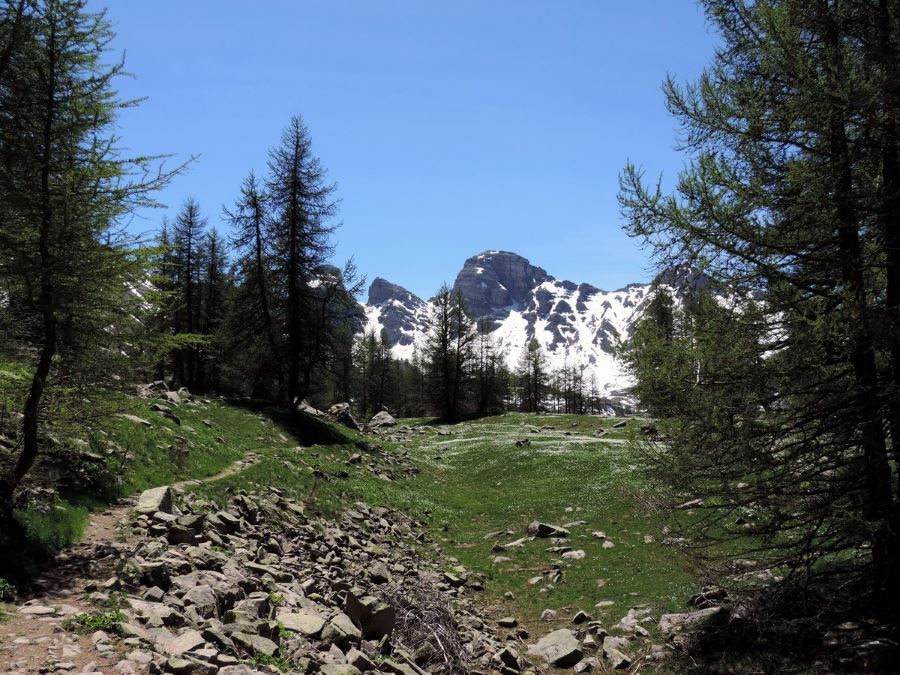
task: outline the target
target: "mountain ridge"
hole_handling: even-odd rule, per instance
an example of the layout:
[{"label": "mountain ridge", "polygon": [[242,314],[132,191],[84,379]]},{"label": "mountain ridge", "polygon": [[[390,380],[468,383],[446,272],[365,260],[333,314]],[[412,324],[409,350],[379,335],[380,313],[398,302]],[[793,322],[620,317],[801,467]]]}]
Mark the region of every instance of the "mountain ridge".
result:
[{"label": "mountain ridge", "polygon": [[[616,347],[631,336],[652,296],[653,282],[633,283],[612,291],[605,291],[591,284],[558,279],[523,256],[510,251],[488,250],[468,258],[457,275],[452,289],[461,292],[474,318],[489,320],[496,348],[508,366],[514,367],[529,341],[536,339],[545,353],[550,369],[584,368],[585,386],[594,389],[597,395],[627,405],[636,404],[630,391],[633,382],[615,355]],[[430,303],[400,285],[377,276],[370,286],[368,301],[363,305],[367,320],[367,329],[387,332],[395,358],[411,360],[415,350],[423,347]],[[697,282],[683,271],[677,270],[659,281],[679,294],[679,287]]]}]

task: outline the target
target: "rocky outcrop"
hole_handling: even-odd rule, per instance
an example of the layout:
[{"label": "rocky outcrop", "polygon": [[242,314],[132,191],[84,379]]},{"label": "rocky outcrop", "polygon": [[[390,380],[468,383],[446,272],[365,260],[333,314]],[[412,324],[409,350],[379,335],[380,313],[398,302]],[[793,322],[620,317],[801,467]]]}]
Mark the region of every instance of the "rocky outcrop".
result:
[{"label": "rocky outcrop", "polygon": [[404,288],[379,277],[374,280],[369,289],[368,302],[365,308],[369,323],[368,328],[379,334],[385,330],[390,344],[403,347],[412,345],[417,335],[421,334],[427,315],[428,305],[420,298]]},{"label": "rocky outcrop", "polygon": [[349,403],[344,402],[335,404],[328,409],[328,417],[334,421],[354,430],[359,431],[360,427],[351,412]]},{"label": "rocky outcrop", "polygon": [[421,299],[406,289],[396,284],[394,284],[381,277],[376,277],[369,287],[367,305],[382,305],[388,302],[393,301],[406,305],[415,305],[424,303]]},{"label": "rocky outcrop", "polygon": [[466,260],[454,283],[453,289],[462,293],[474,317],[501,315],[503,310],[524,305],[536,288],[545,281],[552,279],[544,269],[533,265],[525,258],[517,254],[504,251],[487,251]]}]

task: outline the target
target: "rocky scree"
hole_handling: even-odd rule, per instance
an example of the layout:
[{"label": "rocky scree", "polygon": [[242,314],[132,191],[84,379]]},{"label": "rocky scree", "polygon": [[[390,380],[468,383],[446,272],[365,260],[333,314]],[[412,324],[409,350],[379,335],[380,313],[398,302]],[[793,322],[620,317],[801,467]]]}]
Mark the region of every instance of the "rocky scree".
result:
[{"label": "rocky scree", "polygon": [[224,509],[186,493],[179,504],[168,489],[156,489],[143,494],[130,525],[138,542],[114,546],[120,562],[115,576],[89,589],[94,603],[119,602],[122,619],[118,645],[123,656],[116,671],[231,675],[265,672],[320,672],[334,675],[367,672],[410,673],[518,673],[525,667],[514,650],[506,647],[472,602],[473,589],[481,588],[481,580],[461,567],[446,573],[440,565],[423,560],[413,549],[414,542],[427,543],[420,523],[392,510],[356,503],[337,520],[307,516],[303,505],[274,491],[268,497],[239,492]]}]

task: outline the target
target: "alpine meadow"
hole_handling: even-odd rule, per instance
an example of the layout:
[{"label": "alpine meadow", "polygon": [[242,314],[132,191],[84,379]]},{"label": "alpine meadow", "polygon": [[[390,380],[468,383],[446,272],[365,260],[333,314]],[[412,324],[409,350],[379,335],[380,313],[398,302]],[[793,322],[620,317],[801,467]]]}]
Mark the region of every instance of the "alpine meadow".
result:
[{"label": "alpine meadow", "polygon": [[263,675],[646,673],[891,673],[900,671],[900,0],[686,0],[674,2],[388,2],[130,3],[99,0],[0,0],[0,675]]}]

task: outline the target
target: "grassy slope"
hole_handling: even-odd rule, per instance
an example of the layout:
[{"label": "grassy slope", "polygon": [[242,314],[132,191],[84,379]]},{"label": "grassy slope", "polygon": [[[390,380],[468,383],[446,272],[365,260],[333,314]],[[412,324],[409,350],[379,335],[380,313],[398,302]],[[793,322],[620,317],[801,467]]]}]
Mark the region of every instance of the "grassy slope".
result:
[{"label": "grassy slope", "polygon": [[[427,522],[434,540],[469,569],[484,573],[489,579],[484,596],[502,614],[512,614],[533,629],[543,608],[559,609],[562,624],[578,609],[585,609],[612,626],[633,605],[648,605],[658,610],[679,609],[692,588],[692,578],[684,572],[671,550],[643,540],[648,534],[660,540],[659,523],[644,513],[633,495],[642,488],[627,441],[640,422],[634,420],[600,440],[591,436],[598,425],[611,423],[598,418],[510,414],[447,426],[430,425],[427,420],[408,420],[426,431],[397,444],[381,443],[391,453],[407,452],[421,469],[420,476],[385,481],[347,460],[373,440],[327,424],[220,401],[175,407],[180,426],[149,410],[150,402],[125,396],[112,402],[117,409],[150,420],[152,429],[114,416],[96,425],[91,433],[80,435],[98,452],[113,442],[130,453],[125,466],[114,467],[124,478],[120,493],[131,494],[151,486],[214,475],[248,452],[256,452],[262,461],[238,475],[192,488],[214,499],[238,489],[280,489],[297,498],[315,497],[313,509],[329,513],[356,500],[396,507]],[[564,564],[564,581],[556,586],[526,583],[560,558],[546,551],[547,540],[528,542],[524,548],[499,554],[512,558],[512,562],[495,566],[487,532],[509,529],[517,534],[498,539],[507,542],[524,535],[527,524],[536,519],[560,525],[581,519],[587,523],[572,528],[571,545],[586,552],[586,559]],[[49,514],[22,513],[35,538],[49,550],[63,546],[77,536],[89,511],[104,504],[96,495],[63,491],[63,498]],[[604,530],[616,547],[603,550],[601,541],[590,537],[593,530]],[[530,438],[529,447],[514,447],[518,438]],[[191,445],[186,453],[177,452],[183,438]],[[613,601],[612,607],[596,609],[598,601]]]},{"label": "grassy slope", "polygon": [[[133,397],[105,394],[95,404],[98,408],[128,413],[150,421],[151,428],[114,415],[91,420],[84,424],[63,429],[49,428],[64,445],[78,444],[87,451],[104,457],[112,475],[121,479],[116,486],[100,480],[86,489],[80,484],[57,484],[59,497],[50,507],[35,505],[17,512],[17,517],[25,527],[29,538],[16,557],[4,556],[0,564],[0,577],[20,578],[31,573],[40,559],[70,544],[81,536],[90,511],[101,508],[118,498],[139,492],[149,487],[216,474],[246,454],[282,442],[271,423],[264,423],[256,413],[218,401],[176,407],[175,412],[181,421],[180,425],[148,409],[152,402]],[[39,465],[25,484],[33,477],[40,478],[41,470]],[[109,453],[112,446],[120,447],[123,452]],[[90,471],[95,468],[89,461],[84,467]]]},{"label": "grassy slope", "polygon": [[[602,440],[590,436],[604,420],[570,416],[531,416],[510,414],[455,426],[452,436],[431,438],[414,450],[428,470],[420,489],[428,491],[434,506],[434,522],[447,550],[469,568],[488,573],[487,597],[528,625],[535,624],[544,608],[558,609],[561,621],[567,621],[580,608],[610,624],[622,617],[630,606],[646,604],[663,611],[682,607],[693,581],[679,566],[671,550],[660,545],[659,523],[645,514],[633,496],[642,486],[631,459],[627,439],[640,424],[632,419],[626,428],[614,430]],[[564,581],[554,587],[544,583],[529,585],[526,581],[562,559],[546,550],[551,544],[546,540],[529,541],[524,548],[498,553],[489,551],[494,541],[508,542],[521,537],[532,519],[560,525],[586,520],[586,524],[570,527],[569,546],[586,551],[585,560],[563,563]],[[601,540],[591,537],[593,531],[604,531],[616,547],[604,550]],[[507,529],[515,531],[513,535],[486,541],[485,533]],[[495,555],[512,558],[510,563],[492,564]],[[517,449],[515,439],[529,438],[531,445]],[[613,601],[608,608],[594,608],[598,601]],[[555,429],[533,433],[535,424]],[[507,590],[514,594],[512,602],[502,597]],[[645,543],[645,534],[653,537],[655,543]]]},{"label": "grassy slope", "polygon": [[[445,552],[473,571],[484,573],[489,579],[484,596],[502,614],[515,614],[524,625],[535,627],[543,608],[557,609],[563,624],[580,608],[612,625],[634,605],[648,605],[659,611],[679,610],[693,589],[692,578],[684,571],[671,549],[660,546],[660,524],[644,513],[633,495],[643,487],[631,459],[627,439],[640,424],[636,419],[600,440],[591,436],[596,427],[609,421],[583,417],[509,414],[445,427],[432,426],[425,420],[407,420],[428,430],[400,444],[381,443],[392,452],[409,452],[423,472],[419,476],[386,482],[346,463],[358,447],[348,444],[302,448],[282,447],[263,452],[262,462],[238,475],[194,488],[212,499],[236,490],[277,487],[300,499],[315,495],[315,509],[327,512],[360,499],[372,504],[394,506],[424,519]],[[571,528],[571,547],[585,551],[586,559],[565,564],[564,582],[555,586],[526,582],[561,558],[545,550],[551,543],[538,539],[510,552],[491,553],[494,541],[508,542],[524,535],[527,524],[536,519],[560,525],[579,520],[588,522]],[[616,546],[603,550],[602,541],[590,537],[594,530],[603,530]],[[513,529],[517,534],[487,541],[486,532]],[[497,565],[491,562],[496,555],[508,556],[513,562]],[[515,448],[518,438],[530,438],[531,446]],[[325,473],[327,479],[315,481],[313,468]],[[598,601],[613,601],[610,607],[594,608]],[[532,434],[537,425],[556,428]],[[291,435],[291,427],[282,421],[281,432]],[[654,538],[654,543],[644,543],[647,534]],[[513,593],[513,600],[503,597],[508,590]]]}]

